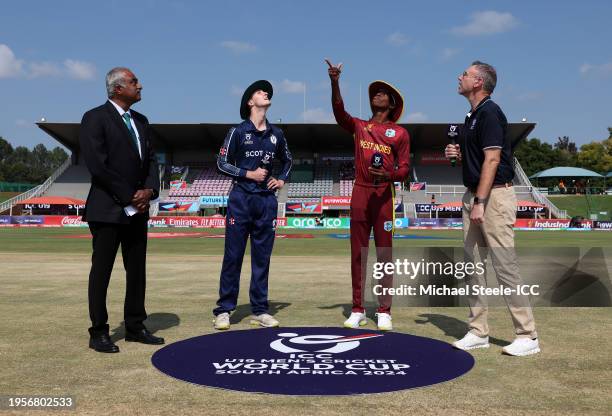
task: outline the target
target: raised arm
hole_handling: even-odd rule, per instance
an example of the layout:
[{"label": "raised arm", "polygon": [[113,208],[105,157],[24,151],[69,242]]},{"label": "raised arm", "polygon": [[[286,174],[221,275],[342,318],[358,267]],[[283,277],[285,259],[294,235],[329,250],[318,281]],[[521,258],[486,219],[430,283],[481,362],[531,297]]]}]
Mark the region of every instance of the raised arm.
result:
[{"label": "raised arm", "polygon": [[328,65],[328,73],[331,81],[332,97],[332,105],[334,116],[338,124],[349,132],[354,133],[354,122],[352,116],[345,111],[339,85],[339,79],[342,69],[343,64],[334,65],[327,59],[324,60]]}]

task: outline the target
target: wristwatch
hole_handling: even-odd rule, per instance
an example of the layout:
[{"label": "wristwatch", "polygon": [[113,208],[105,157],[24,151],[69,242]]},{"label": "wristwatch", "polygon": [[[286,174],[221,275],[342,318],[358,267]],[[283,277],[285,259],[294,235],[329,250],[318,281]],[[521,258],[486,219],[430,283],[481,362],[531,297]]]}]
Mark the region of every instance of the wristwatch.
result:
[{"label": "wristwatch", "polygon": [[473,202],[474,205],[480,204],[484,204],[488,201],[487,200],[486,198],[480,198],[477,196],[475,196]]}]

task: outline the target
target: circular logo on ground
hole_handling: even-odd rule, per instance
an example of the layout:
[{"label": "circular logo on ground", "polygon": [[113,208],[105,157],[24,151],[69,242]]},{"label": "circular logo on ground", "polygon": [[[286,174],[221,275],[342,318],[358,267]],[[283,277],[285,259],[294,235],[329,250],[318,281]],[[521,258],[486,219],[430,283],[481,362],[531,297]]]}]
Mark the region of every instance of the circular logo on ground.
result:
[{"label": "circular logo on ground", "polygon": [[173,343],[157,351],[152,358],[153,365],[169,376],[195,384],[239,391],[292,395],[345,395],[389,392],[431,385],[456,378],[469,371],[474,366],[474,359],[469,353],[454,349],[450,344],[437,340],[400,333],[320,327],[300,327],[231,331],[200,336]]}]

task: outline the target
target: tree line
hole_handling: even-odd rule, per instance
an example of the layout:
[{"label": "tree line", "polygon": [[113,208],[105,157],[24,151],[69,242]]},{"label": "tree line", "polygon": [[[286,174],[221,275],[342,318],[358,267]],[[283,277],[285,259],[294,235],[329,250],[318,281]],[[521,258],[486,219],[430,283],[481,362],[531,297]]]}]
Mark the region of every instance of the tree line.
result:
[{"label": "tree line", "polygon": [[18,146],[14,148],[8,141],[0,137],[0,182],[11,182],[39,184],[45,181],[69,156],[65,150],[58,146],[50,150],[46,148],[43,144],[38,144],[31,150],[24,146]]},{"label": "tree line", "polygon": [[575,143],[570,140],[568,136],[559,137],[553,145],[541,141],[537,138],[523,140],[514,150],[514,155],[519,161],[525,172],[529,176],[546,169],[559,166],[579,167],[594,171],[605,176],[607,173],[612,171],[612,127],[608,127],[608,138],[600,141],[595,141],[583,145],[578,149]]}]

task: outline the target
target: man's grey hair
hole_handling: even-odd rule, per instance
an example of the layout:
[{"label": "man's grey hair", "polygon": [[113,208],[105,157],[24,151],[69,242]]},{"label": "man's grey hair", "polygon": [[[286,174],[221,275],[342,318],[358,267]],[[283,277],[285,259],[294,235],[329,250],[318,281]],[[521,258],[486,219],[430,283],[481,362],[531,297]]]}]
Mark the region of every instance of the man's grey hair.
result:
[{"label": "man's grey hair", "polygon": [[475,66],[480,76],[483,81],[483,90],[491,94],[494,90],[496,86],[497,80],[497,76],[495,68],[489,64],[479,61],[474,61],[471,66]]},{"label": "man's grey hair", "polygon": [[106,75],[106,86],[107,94],[108,98],[112,98],[114,96],[116,87],[121,86],[126,87],[125,77],[125,73],[130,70],[124,67],[115,67],[109,71]]}]

